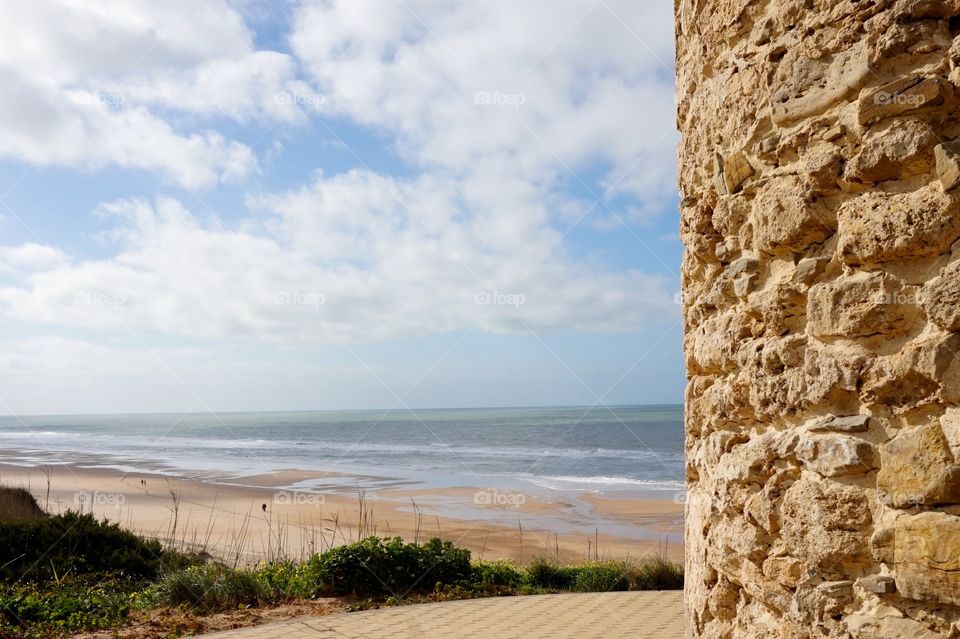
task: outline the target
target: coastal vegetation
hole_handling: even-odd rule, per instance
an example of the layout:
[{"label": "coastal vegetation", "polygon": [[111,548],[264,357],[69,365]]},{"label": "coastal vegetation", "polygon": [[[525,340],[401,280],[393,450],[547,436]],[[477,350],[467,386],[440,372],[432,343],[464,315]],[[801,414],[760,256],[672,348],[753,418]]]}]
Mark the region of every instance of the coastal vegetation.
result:
[{"label": "coastal vegetation", "polygon": [[[435,537],[425,542],[371,536],[324,550],[303,561],[276,559],[250,567],[231,566],[208,555],[164,547],[158,540],[146,539],[93,515],[70,511],[55,515],[44,514],[31,499],[20,515],[0,520],[0,637],[33,637],[66,636],[95,629],[121,628],[149,616],[177,619],[217,614],[226,611],[278,606],[335,597],[344,609],[362,609],[379,606],[478,597],[563,592],[591,592],[621,590],[678,589],[683,583],[682,567],[661,557],[624,561],[595,561],[565,566],[542,556],[522,565],[507,561],[475,561],[467,550]],[[131,636],[163,636],[183,634],[185,629],[154,624],[149,630]],[[23,500],[25,490],[0,488],[0,508],[6,501]]]}]

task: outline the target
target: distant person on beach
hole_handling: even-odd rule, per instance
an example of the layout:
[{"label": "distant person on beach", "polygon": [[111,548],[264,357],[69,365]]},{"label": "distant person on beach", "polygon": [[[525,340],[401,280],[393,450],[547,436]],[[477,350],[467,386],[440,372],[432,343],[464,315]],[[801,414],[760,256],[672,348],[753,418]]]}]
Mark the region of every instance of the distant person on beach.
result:
[{"label": "distant person on beach", "polygon": [[267,512],[267,505],[268,504],[264,503],[262,505],[262,510],[263,512]]}]

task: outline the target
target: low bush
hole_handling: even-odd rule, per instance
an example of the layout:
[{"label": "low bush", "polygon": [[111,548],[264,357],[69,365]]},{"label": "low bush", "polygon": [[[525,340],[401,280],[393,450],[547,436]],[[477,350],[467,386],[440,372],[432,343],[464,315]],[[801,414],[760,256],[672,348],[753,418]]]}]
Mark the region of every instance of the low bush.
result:
[{"label": "low bush", "polygon": [[628,576],[628,567],[626,563],[610,561],[586,564],[576,568],[576,575],[571,589],[578,592],[598,592],[625,591],[630,589],[630,582]]},{"label": "low bush", "polygon": [[510,561],[488,561],[475,563],[473,567],[473,580],[474,588],[484,593],[493,593],[497,594],[516,590],[521,584],[523,580],[523,573]]},{"label": "low bush", "polygon": [[272,602],[272,594],[255,572],[228,568],[216,563],[202,566],[195,566],[164,576],[155,587],[152,599],[155,603],[172,606],[184,606],[208,612],[213,612],[244,607],[257,606]]},{"label": "low bush", "polygon": [[81,514],[69,511],[63,514],[30,520],[0,521],[0,581],[5,583],[24,582],[56,582],[68,575],[75,576],[93,575],[98,579],[107,578],[134,581],[153,580],[159,575],[162,551],[159,541],[144,539],[114,523],[98,520],[91,514]]},{"label": "low bush", "polygon": [[84,584],[68,582],[55,585],[45,591],[32,585],[9,588],[0,595],[0,633],[12,636],[48,636],[60,632],[108,628],[121,624],[126,618],[130,609],[129,597],[121,592],[105,588],[92,588]]},{"label": "low bush", "polygon": [[628,567],[628,579],[630,583],[630,590],[675,590],[682,589],[684,584],[684,572],[683,565],[665,559],[661,557],[655,557]]},{"label": "low bush", "polygon": [[389,596],[403,597],[407,594],[433,591],[437,584],[454,585],[470,583],[472,573],[469,551],[456,547],[452,543],[435,538],[422,545],[406,543],[400,538],[385,539],[370,537],[357,543],[329,549],[319,557],[319,567],[330,594],[339,595],[353,594],[360,597]]},{"label": "low bush", "polygon": [[656,557],[636,562],[619,562],[615,561],[591,562],[574,566],[562,566],[543,558],[534,559],[525,568],[522,584],[529,591],[558,591],[597,592],[639,590],[660,590],[683,589],[683,566],[660,557]]},{"label": "low bush", "polygon": [[576,569],[572,567],[562,566],[543,558],[536,558],[527,564],[523,583],[532,588],[546,590],[568,590],[572,588],[576,578]]},{"label": "low bush", "polygon": [[46,513],[42,510],[30,492],[24,488],[0,486],[0,520],[10,520],[37,519],[45,517]]}]

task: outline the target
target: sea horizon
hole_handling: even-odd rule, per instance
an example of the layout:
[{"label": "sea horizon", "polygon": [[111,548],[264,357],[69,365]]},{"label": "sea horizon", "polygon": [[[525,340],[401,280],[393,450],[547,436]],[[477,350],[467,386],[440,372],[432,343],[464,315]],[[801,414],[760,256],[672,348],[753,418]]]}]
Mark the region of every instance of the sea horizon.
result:
[{"label": "sea horizon", "polygon": [[480,485],[510,490],[578,492],[602,490],[680,490],[683,485],[683,411],[680,405],[658,404],[654,405],[392,409],[369,409],[302,411],[268,411],[0,416],[0,462],[29,467],[70,463],[132,472],[158,472],[200,479],[249,475],[251,467],[264,474],[289,469],[319,471],[345,477],[340,487],[333,480],[287,486],[293,490],[345,489],[360,486],[370,490],[397,485],[437,488]]},{"label": "sea horizon", "polygon": [[0,418],[87,417],[105,416],[110,417],[135,416],[208,415],[272,414],[295,413],[333,413],[406,411],[410,412],[429,411],[510,410],[562,409],[643,408],[683,408],[683,402],[668,402],[666,403],[608,403],[591,405],[587,404],[550,404],[467,406],[453,406],[431,407],[414,406],[408,407],[336,408],[273,409],[251,410],[219,410],[173,411],[74,412],[34,413],[0,412]]}]

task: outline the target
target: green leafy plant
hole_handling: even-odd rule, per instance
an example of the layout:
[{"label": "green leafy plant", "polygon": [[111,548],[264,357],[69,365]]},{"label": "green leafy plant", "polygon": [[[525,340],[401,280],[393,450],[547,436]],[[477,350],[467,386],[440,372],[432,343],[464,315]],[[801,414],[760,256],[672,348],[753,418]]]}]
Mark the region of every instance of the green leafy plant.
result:
[{"label": "green leafy plant", "polygon": [[524,584],[535,589],[552,590],[568,590],[572,588],[576,578],[576,568],[561,566],[544,558],[536,558],[527,564],[524,577]]},{"label": "green leafy plant", "polygon": [[630,589],[630,584],[626,563],[610,561],[587,564],[579,567],[578,566],[572,589],[578,592],[596,592],[625,591]]},{"label": "green leafy plant", "polygon": [[499,594],[516,590],[521,584],[523,580],[523,574],[511,561],[487,561],[473,564],[473,579],[474,589],[484,593]]},{"label": "green leafy plant", "polygon": [[5,583],[24,582],[55,582],[68,575],[73,576],[93,575],[99,578],[105,577],[138,581],[152,580],[158,576],[161,564],[162,548],[158,541],[145,539],[104,520],[98,520],[92,515],[69,511],[64,514],[29,520],[0,521],[0,581]]},{"label": "green leafy plant", "polygon": [[437,583],[453,585],[469,582],[472,575],[469,551],[456,547],[452,543],[435,538],[422,545],[406,543],[400,538],[385,539],[370,537],[354,544],[332,548],[319,557],[319,562],[330,592],[337,595],[353,594],[360,597],[377,596],[403,596],[409,592],[428,592],[434,590]]},{"label": "green leafy plant", "polygon": [[183,605],[203,611],[212,612],[242,607],[263,605],[271,602],[271,594],[255,572],[228,568],[218,564],[210,564],[202,566],[192,566],[186,569],[166,575],[158,584],[154,593],[155,601],[166,605],[177,606]]},{"label": "green leafy plant", "polygon": [[0,627],[22,636],[46,636],[49,631],[72,631],[108,628],[121,624],[126,618],[131,608],[127,594],[103,588],[93,588],[81,583],[66,582],[46,590],[41,590],[32,585],[9,588],[0,595]]}]

